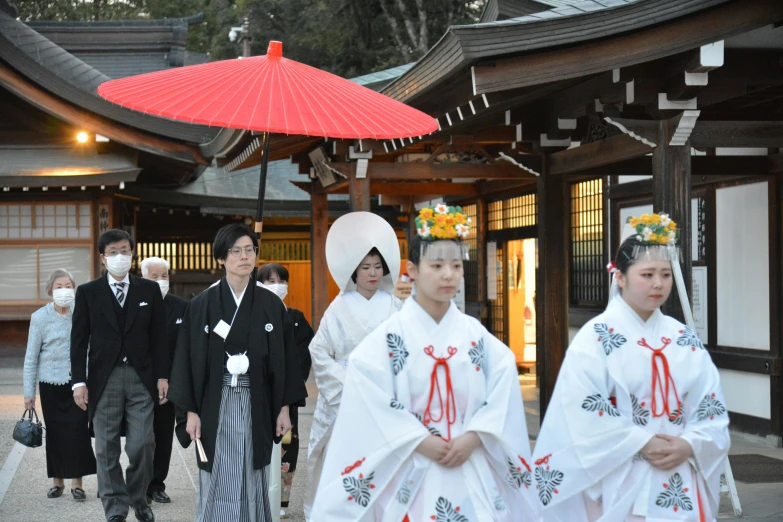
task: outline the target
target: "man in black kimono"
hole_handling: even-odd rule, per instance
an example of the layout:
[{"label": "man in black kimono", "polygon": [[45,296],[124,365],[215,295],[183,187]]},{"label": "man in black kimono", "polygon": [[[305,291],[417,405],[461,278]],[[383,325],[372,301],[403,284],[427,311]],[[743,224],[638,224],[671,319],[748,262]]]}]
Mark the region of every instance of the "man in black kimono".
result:
[{"label": "man in black kimono", "polygon": [[[219,230],[213,246],[213,254],[220,265],[224,267],[226,276],[192,300],[183,319],[175,353],[169,397],[179,407],[188,412],[187,430],[192,439],[200,439],[206,456],[206,463],[198,459],[200,485],[197,520],[207,522],[217,518],[217,510],[256,513],[253,519],[261,521],[271,519],[267,483],[273,440],[279,440],[290,428],[289,405],[297,403],[306,397],[295,346],[293,326],[280,299],[252,279],[258,246],[254,233],[243,224],[229,224]],[[214,484],[226,482],[233,486],[218,488]],[[228,451],[232,448],[245,448],[239,451]]]},{"label": "man in black kimono", "polygon": [[[152,480],[147,489],[148,500],[160,503],[170,503],[171,499],[166,492],[165,480],[169,472],[175,421],[175,408],[172,402],[155,405],[154,430],[156,446],[153,462],[153,473]],[[156,282],[160,286],[166,315],[166,332],[167,344],[171,360],[173,360],[177,337],[187,306],[187,300],[169,293],[169,263],[164,259],[157,257],[148,257],[143,260],[140,265],[143,278]]]},{"label": "man in black kimono", "polygon": [[[145,493],[151,478],[155,444],[153,430],[154,404],[166,402],[170,361],[166,339],[164,305],[159,286],[152,282],[130,275],[134,241],[126,231],[116,229],[107,231],[99,238],[98,249],[108,273],[77,288],[71,331],[71,362],[74,400],[79,407],[87,410],[94,427],[99,495],[108,521],[124,522],[132,505],[137,519],[143,522],[154,522],[153,512],[147,505]],[[122,419],[126,424],[126,440],[125,449],[130,464],[124,474],[120,464]]]}]

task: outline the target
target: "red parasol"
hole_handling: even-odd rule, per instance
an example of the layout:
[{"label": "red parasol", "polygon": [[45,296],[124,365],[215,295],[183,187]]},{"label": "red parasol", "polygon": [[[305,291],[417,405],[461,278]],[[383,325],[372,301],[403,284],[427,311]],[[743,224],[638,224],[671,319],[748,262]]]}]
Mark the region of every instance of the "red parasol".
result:
[{"label": "red parasol", "polygon": [[278,133],[353,139],[389,139],[419,136],[433,132],[439,127],[435,119],[400,102],[327,72],[282,57],[282,42],[271,41],[266,55],[190,66],[109,81],[99,86],[98,94],[109,101],[130,109],[158,116],[205,125],[264,132],[264,144],[259,191],[256,231],[260,238],[262,222],[270,133]]}]

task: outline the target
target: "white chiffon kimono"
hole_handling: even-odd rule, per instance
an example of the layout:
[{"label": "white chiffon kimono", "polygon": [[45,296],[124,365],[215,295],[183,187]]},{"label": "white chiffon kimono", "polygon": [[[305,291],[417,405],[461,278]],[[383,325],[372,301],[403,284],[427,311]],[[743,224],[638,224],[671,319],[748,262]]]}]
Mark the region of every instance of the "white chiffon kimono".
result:
[{"label": "white chiffon kimono", "polygon": [[[658,310],[645,322],[619,297],[615,297],[605,311],[582,328],[568,349],[535,448],[535,478],[544,522],[622,522],[627,520],[666,521],[713,521],[717,514],[721,475],[729,447],[728,417],[717,370],[696,334],[689,328]],[[694,456],[676,468],[666,471],[653,467],[639,452],[656,433],[684,438],[693,448]]]},{"label": "white chiffon kimono", "polygon": [[[401,311],[378,328],[359,345],[349,359],[342,400],[319,485],[312,520],[318,522],[361,521],[520,522],[537,520],[537,505],[531,485],[531,459],[522,398],[513,353],[474,319],[461,313],[454,304],[438,324],[410,297]],[[462,466],[448,469],[414,451],[423,440],[434,434],[450,440],[468,431],[478,434],[482,443]]]},{"label": "white chiffon kimono", "polygon": [[330,439],[332,428],[340,405],[348,357],[358,344],[379,325],[402,308],[402,301],[383,290],[378,290],[369,301],[355,291],[347,291],[337,296],[326,310],[310,346],[312,365],[318,389],[318,396],[311,429],[308,451],[308,487],[304,504],[305,514],[308,520],[312,519],[310,513],[323,464],[324,454]]}]

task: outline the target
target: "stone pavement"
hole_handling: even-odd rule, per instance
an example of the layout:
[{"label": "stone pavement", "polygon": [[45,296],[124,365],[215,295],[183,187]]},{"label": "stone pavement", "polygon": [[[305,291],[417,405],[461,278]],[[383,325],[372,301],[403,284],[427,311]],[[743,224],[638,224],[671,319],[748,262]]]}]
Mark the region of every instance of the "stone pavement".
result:
[{"label": "stone pavement", "polygon": [[[25,448],[13,442],[11,437],[13,426],[23,410],[22,383],[22,371],[23,357],[18,350],[4,350],[0,347],[0,522],[35,522],[69,520],[99,522],[104,520],[102,506],[96,497],[97,483],[95,476],[85,477],[84,485],[89,499],[84,503],[73,502],[68,492],[70,486],[66,480],[66,492],[60,499],[47,499],[45,493],[52,483],[46,477],[45,448]],[[196,481],[197,471],[193,449],[183,450],[175,441],[167,487],[167,491],[172,498],[172,504],[154,504],[153,508],[158,522],[192,522],[195,518]],[[736,519],[731,515],[722,515],[719,519],[752,522],[783,521],[783,484],[738,484],[746,518]],[[287,521],[304,522],[302,503],[306,474],[305,460],[316,390],[310,383],[308,406],[300,411],[300,445],[299,470],[296,476]],[[538,433],[538,390],[533,377],[521,376],[520,383],[526,405],[528,428],[531,439],[535,440]],[[758,453],[783,460],[783,449],[775,448],[758,438],[734,434],[732,453]],[[725,498],[722,503],[723,510],[730,514],[730,505]],[[128,520],[135,520],[131,512]],[[123,455],[123,466],[128,465]]]}]

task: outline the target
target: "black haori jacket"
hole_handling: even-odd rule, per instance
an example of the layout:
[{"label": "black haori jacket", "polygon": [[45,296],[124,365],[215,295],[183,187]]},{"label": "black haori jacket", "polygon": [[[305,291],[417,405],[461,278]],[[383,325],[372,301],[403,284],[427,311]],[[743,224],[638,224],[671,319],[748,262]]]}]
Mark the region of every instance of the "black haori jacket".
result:
[{"label": "black haori jacket", "polygon": [[[285,307],[277,295],[250,280],[238,310],[227,282],[224,278],[194,298],[185,313],[177,341],[169,386],[169,399],[182,410],[198,413],[201,420],[201,440],[208,462],[198,464],[200,469],[211,471],[215,452],[226,352],[232,355],[247,352],[249,363],[253,449],[253,468],[258,470],[270,464],[273,440],[279,440],[275,435],[277,418],[283,406],[295,404],[307,396],[300,370],[292,322],[288,319]],[[213,331],[221,319],[232,326],[225,340]]]}]

